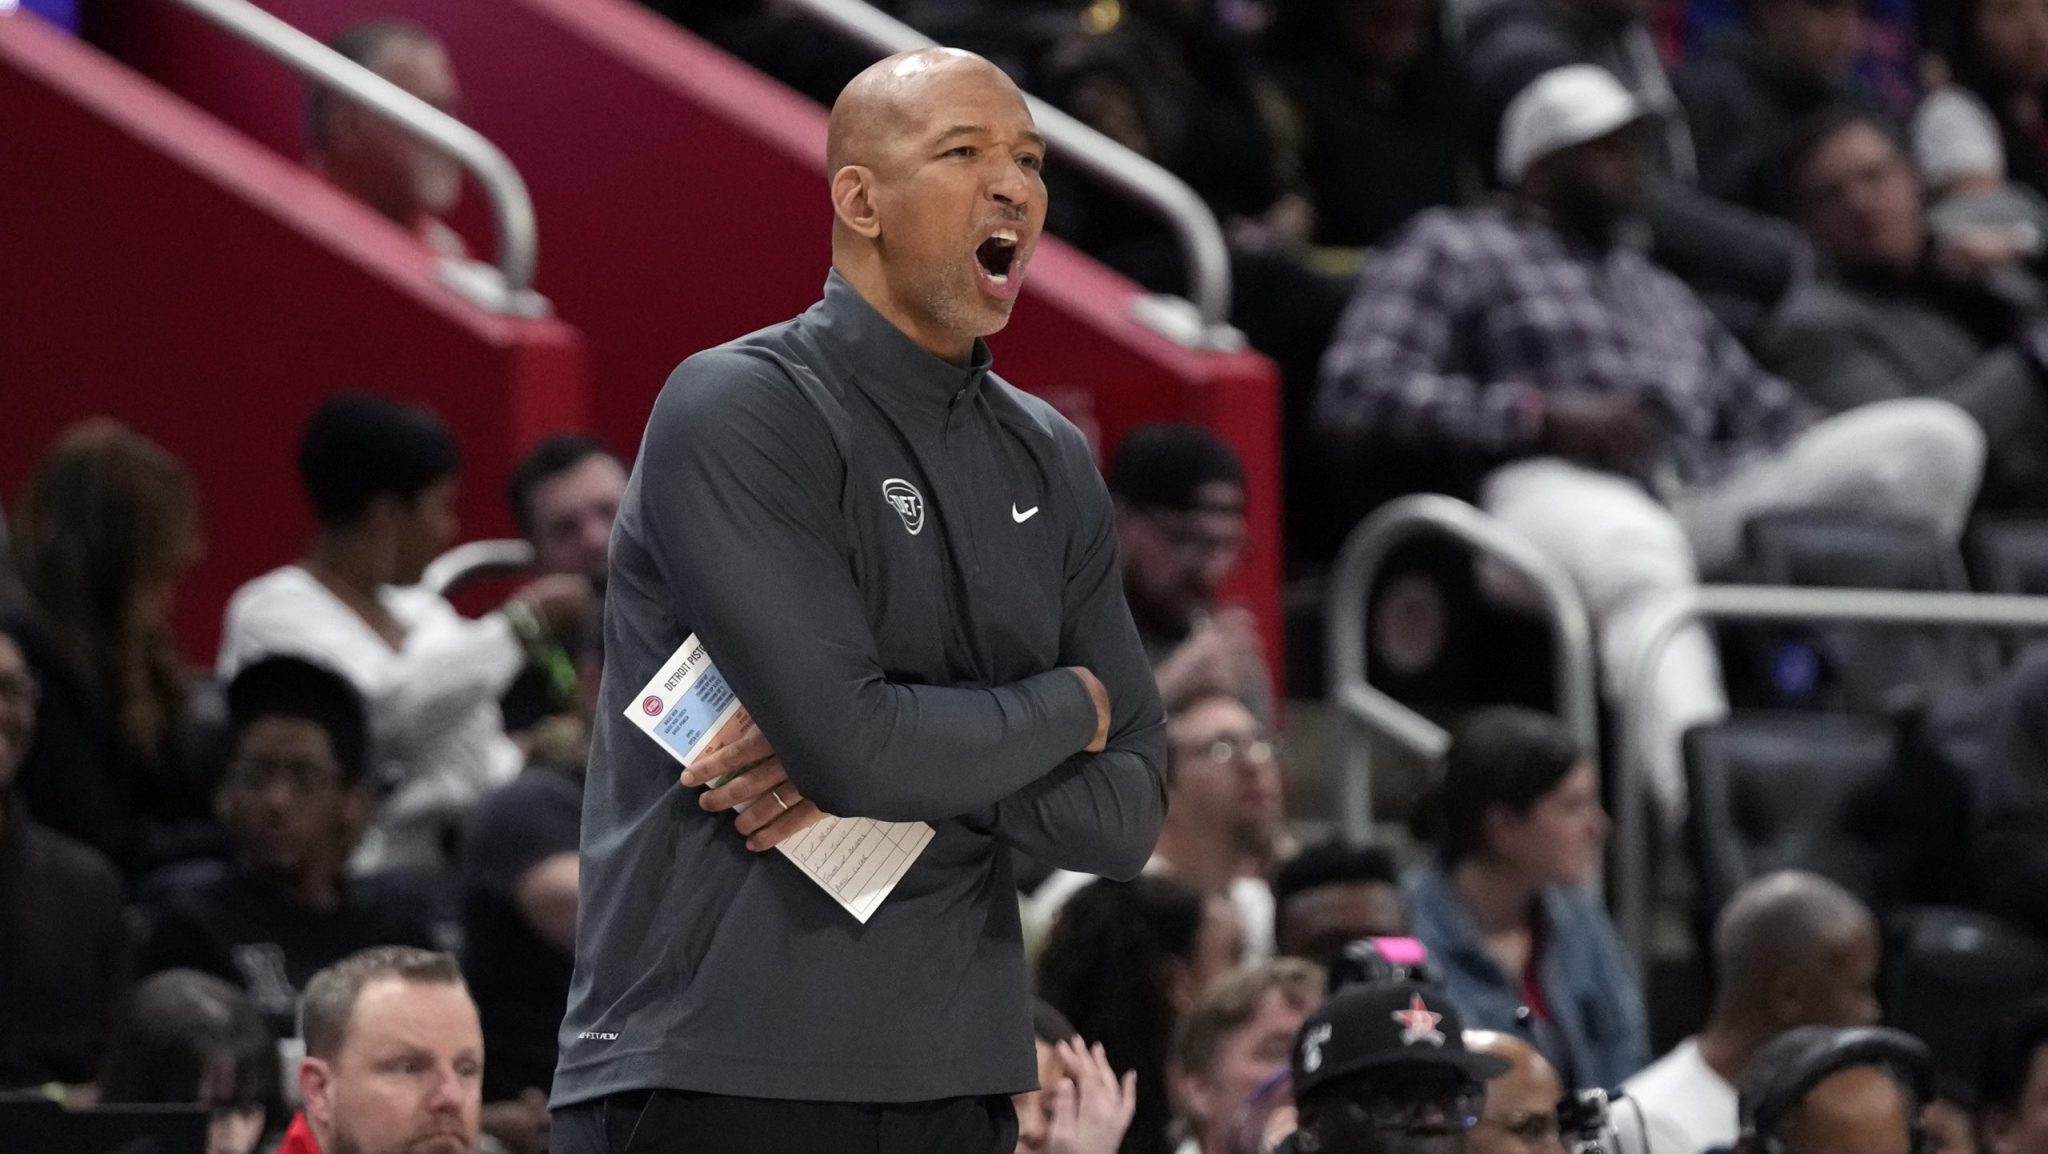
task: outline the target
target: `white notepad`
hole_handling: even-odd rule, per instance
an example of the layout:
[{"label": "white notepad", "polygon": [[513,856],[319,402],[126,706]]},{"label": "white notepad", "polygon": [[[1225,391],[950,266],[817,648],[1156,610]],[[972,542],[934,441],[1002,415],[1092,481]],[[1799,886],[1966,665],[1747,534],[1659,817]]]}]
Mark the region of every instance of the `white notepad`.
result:
[{"label": "white notepad", "polygon": [[[933,836],[933,828],[924,822],[885,822],[872,819],[827,816],[802,833],[781,843],[777,849],[864,924],[906,873]],[[740,711],[741,704],[695,634],[690,635],[642,690],[624,714],[686,767],[700,756],[718,733]]]}]

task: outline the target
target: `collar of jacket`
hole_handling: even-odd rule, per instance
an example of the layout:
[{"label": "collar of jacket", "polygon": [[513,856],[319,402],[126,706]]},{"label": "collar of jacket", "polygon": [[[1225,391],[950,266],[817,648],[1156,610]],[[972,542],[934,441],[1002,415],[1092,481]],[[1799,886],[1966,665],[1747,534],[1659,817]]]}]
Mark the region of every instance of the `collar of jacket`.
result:
[{"label": "collar of jacket", "polygon": [[819,334],[822,343],[846,355],[842,371],[849,371],[862,388],[888,407],[942,414],[957,400],[972,401],[992,368],[992,354],[984,340],[975,339],[969,363],[963,367],[933,355],[880,313],[835,269],[828,276],[822,300],[805,315],[806,326]]}]

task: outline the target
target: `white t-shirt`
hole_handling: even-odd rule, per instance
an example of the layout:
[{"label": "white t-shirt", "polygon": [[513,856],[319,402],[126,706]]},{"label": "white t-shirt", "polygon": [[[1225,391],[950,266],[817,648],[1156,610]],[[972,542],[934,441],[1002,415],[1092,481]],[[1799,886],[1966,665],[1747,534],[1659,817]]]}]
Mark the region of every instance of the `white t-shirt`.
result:
[{"label": "white t-shirt", "polygon": [[379,601],[407,631],[402,649],[394,650],[375,630],[305,569],[289,564],[244,584],[229,601],[217,669],[223,681],[259,658],[280,654],[301,657],[327,666],[350,681],[364,697],[374,747],[371,774],[393,786],[350,864],[358,873],[395,866],[430,866],[440,863],[439,837],[447,821],[517,774],[524,759],[505,733],[498,701],[526,662],[523,651],[506,618],[496,613],[477,620],[462,618],[445,599],[426,589],[385,587]]},{"label": "white t-shirt", "polygon": [[[1697,1154],[1714,1147],[1732,1147],[1738,1134],[1738,1090],[1704,1062],[1696,1038],[1690,1038],[1622,1084],[1628,1100],[1614,1106],[1613,1120],[1626,1150],[1646,1154]],[[1647,1134],[1648,1150],[1643,1152],[1641,1139]]]},{"label": "white t-shirt", "polygon": [[[1275,903],[1270,886],[1257,878],[1239,877],[1232,882],[1228,896],[1243,928],[1245,945],[1242,961],[1246,965],[1255,965],[1271,958],[1275,944]],[[1059,869],[1048,876],[1021,904],[1028,940],[1041,941],[1060,909],[1079,890],[1099,879],[1096,875]],[[1172,876],[1173,870],[1165,859],[1155,855],[1148,860],[1144,870],[1145,874]]]}]

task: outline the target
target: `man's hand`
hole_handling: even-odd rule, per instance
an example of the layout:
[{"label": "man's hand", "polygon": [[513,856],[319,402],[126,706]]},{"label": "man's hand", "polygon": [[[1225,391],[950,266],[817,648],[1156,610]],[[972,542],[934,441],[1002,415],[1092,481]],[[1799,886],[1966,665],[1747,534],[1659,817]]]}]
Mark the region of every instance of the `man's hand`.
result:
[{"label": "man's hand", "polygon": [[700,807],[711,813],[740,809],[734,828],[747,840],[748,849],[758,852],[770,850],[827,816],[793,785],[765,736],[743,708],[723,726],[702,755],[682,772],[681,783],[686,787],[713,784],[699,798]]},{"label": "man's hand", "polygon": [[546,1093],[530,1087],[517,1099],[487,1104],[482,1108],[481,1129],[502,1143],[510,1154],[547,1154],[551,1123]]},{"label": "man's hand", "polygon": [[1239,606],[1225,609],[1197,624],[1186,639],[1156,668],[1155,675],[1162,698],[1169,702],[1180,702],[1209,693],[1240,696],[1244,685],[1263,663],[1262,646],[1252,614]]},{"label": "man's hand", "polygon": [[1957,284],[1978,285],[1992,274],[2022,261],[2025,255],[2018,240],[2008,231],[1992,228],[1961,231],[1937,238],[1932,248],[1931,258],[1934,269],[1946,279]]},{"label": "man's hand", "polygon": [[1046,1154],[1114,1154],[1133,1117],[1136,1101],[1135,1070],[1119,1079],[1099,1043],[1091,1048],[1077,1038],[1054,1044],[1065,1075],[1050,1089],[1050,1132]]},{"label": "man's hand", "polygon": [[1111,704],[1106,688],[1091,670],[1084,667],[1074,666],[1069,668],[1082,682],[1095,708],[1097,719],[1095,733],[1089,744],[1084,747],[1084,752],[1097,753],[1106,749],[1111,720]]},{"label": "man's hand", "polygon": [[1638,473],[1665,439],[1665,427],[1654,411],[1634,398],[1577,390],[1562,390],[1546,394],[1542,440],[1545,446],[1559,455],[1600,469],[1631,475]]},{"label": "man's hand", "polygon": [[567,574],[551,574],[537,579],[518,591],[511,599],[522,603],[531,610],[552,635],[558,638],[570,635],[580,627],[591,612],[595,597],[590,582],[582,576]]}]

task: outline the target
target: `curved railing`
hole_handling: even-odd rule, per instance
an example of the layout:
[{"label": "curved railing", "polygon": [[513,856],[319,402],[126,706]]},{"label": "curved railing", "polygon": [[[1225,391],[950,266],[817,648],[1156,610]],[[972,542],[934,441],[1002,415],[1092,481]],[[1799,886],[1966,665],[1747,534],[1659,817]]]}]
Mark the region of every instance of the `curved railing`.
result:
[{"label": "curved railing", "polygon": [[361,103],[457,160],[475,177],[490,201],[497,233],[497,266],[506,290],[504,301],[487,301],[502,311],[535,312],[545,308],[531,292],[537,258],[537,227],[531,199],[522,178],[503,152],[473,129],[246,0],[173,0],[311,79]]},{"label": "curved railing", "polygon": [[1372,686],[1367,677],[1366,601],[1385,562],[1401,545],[1426,535],[1453,538],[1532,583],[1542,599],[1553,637],[1557,710],[1585,751],[1598,754],[1599,730],[1592,634],[1584,606],[1567,574],[1531,544],[1472,505],[1444,495],[1421,494],[1391,500],[1361,522],[1346,539],[1327,594],[1326,641],[1330,695],[1340,721],[1336,739],[1335,808],[1344,837],[1365,842],[1371,835],[1371,746],[1366,731],[1387,737],[1421,757],[1441,758],[1448,744],[1447,732],[1427,718]]}]

